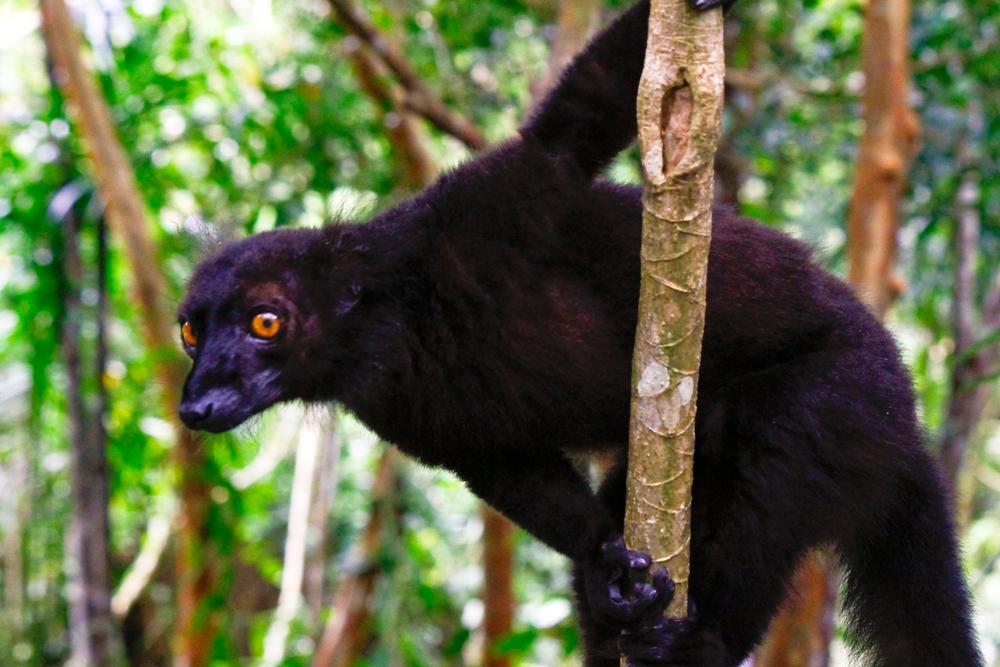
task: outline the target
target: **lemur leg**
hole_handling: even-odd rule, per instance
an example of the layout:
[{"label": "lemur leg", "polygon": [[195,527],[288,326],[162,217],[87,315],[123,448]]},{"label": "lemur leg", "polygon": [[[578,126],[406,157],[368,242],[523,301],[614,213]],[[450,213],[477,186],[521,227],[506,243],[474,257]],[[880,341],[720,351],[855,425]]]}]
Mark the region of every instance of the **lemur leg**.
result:
[{"label": "lemur leg", "polygon": [[634,583],[651,565],[648,556],[626,550],[620,540],[620,521],[615,519],[561,452],[540,448],[519,448],[508,453],[498,448],[503,454],[460,464],[455,470],[478,496],[546,544],[572,559],[584,574],[584,592],[590,612],[605,623],[625,624],[660,616],[672,594],[672,584],[663,576],[655,577],[651,583]]}]

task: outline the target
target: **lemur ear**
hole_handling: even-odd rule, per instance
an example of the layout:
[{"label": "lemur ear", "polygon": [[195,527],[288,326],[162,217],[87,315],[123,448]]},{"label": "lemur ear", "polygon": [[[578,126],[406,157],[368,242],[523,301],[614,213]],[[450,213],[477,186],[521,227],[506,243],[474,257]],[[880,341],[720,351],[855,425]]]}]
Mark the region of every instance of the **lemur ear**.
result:
[{"label": "lemur ear", "polygon": [[360,301],[362,294],[362,288],[360,284],[352,281],[348,288],[338,301],[335,312],[338,317],[345,315],[353,309],[356,304]]}]

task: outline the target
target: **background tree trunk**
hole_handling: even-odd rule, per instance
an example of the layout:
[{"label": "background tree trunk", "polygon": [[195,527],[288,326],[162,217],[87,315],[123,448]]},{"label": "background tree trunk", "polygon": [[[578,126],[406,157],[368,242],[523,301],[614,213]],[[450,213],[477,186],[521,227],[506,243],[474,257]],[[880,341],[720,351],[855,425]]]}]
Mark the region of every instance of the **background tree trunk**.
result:
[{"label": "background tree trunk", "polygon": [[[62,347],[67,379],[67,409],[72,469],[72,516],[67,537],[67,563],[71,665],[109,665],[117,663],[120,657],[111,607],[108,508],[109,486],[100,408],[96,411],[89,409],[84,397],[84,382],[81,322],[83,316],[80,293],[83,281],[83,266],[80,254],[80,219],[71,205],[60,221],[63,231],[64,313]],[[102,353],[97,353],[99,383],[103,364]]]},{"label": "background tree trunk", "polygon": [[514,526],[510,521],[487,505],[483,504],[481,514],[484,526],[483,545],[483,571],[484,577],[483,600],[484,606],[483,629],[483,658],[482,663],[484,667],[509,667],[510,659],[495,652],[497,643],[512,632],[515,609],[515,601],[513,585],[514,555]]},{"label": "background tree trunk", "polygon": [[964,524],[968,511],[968,494],[961,483],[961,474],[970,444],[981,421],[991,392],[992,381],[1000,369],[1000,272],[995,276],[982,300],[982,306],[977,314],[977,270],[979,263],[979,246],[982,240],[980,213],[982,194],[980,187],[981,173],[976,167],[984,127],[983,108],[978,102],[972,102],[968,111],[968,130],[959,150],[959,162],[965,170],[955,196],[955,223],[953,243],[955,263],[952,315],[952,327],[954,342],[951,390],[941,437],[941,461],[945,476],[954,491],[960,523]]},{"label": "background tree trunk", "polygon": [[625,539],[629,547],[650,553],[656,564],[666,566],[676,583],[676,594],[667,614],[686,617],[689,568],[691,485],[693,477],[694,424],[705,305],[708,252],[710,244],[714,154],[721,130],[724,70],[722,11],[693,13],[683,0],[652,0],[646,60],[637,98],[639,143],[644,178],[641,286],[634,358]]},{"label": "background tree trunk", "polygon": [[313,503],[315,475],[323,443],[325,429],[319,424],[307,424],[297,445],[288,520],[281,573],[280,593],[272,621],[264,638],[262,667],[275,667],[284,660],[286,645],[291,624],[301,607],[308,541],[310,510]]},{"label": "background tree trunk", "polygon": [[910,163],[918,148],[919,121],[910,107],[909,35],[910,15],[909,0],[871,0],[866,8],[862,57],[866,83],[862,100],[865,130],[860,142],[857,169],[848,220],[848,280],[861,297],[879,317],[883,316],[895,296],[893,275],[900,204],[906,188],[906,177]]},{"label": "background tree trunk", "polygon": [[309,532],[308,547],[303,594],[312,619],[315,623],[321,618],[327,583],[327,567],[330,515],[337,486],[340,456],[343,438],[338,428],[338,421],[335,417],[326,428],[321,445],[314,484],[316,489],[309,512]]},{"label": "background tree trunk", "polygon": [[178,667],[196,667],[206,664],[216,624],[216,615],[202,607],[217,581],[217,560],[207,522],[210,486],[204,478],[206,453],[194,434],[183,427],[176,416],[185,370],[177,354],[175,338],[176,327],[165,300],[165,281],[147,223],[132,169],[115,133],[109,110],[82,58],[80,39],[63,0],[42,0],[43,33],[47,51],[55,69],[57,79],[72,107],[76,123],[91,160],[94,179],[112,229],[123,242],[132,271],[133,285],[141,307],[148,348],[158,355],[157,373],[164,413],[172,422],[179,437],[173,451],[179,481],[181,506],[178,519],[177,597],[178,605],[174,639],[175,660]]},{"label": "background tree trunk", "polygon": [[[896,295],[898,284],[893,277],[900,203],[905,192],[907,171],[917,148],[919,123],[909,105],[910,78],[909,67],[909,0],[871,0],[866,8],[862,59],[866,85],[862,101],[865,129],[859,147],[858,162],[848,220],[848,280],[860,297],[879,318],[883,316]],[[808,555],[794,577],[794,588],[781,613],[773,622],[768,640],[757,654],[760,667],[821,667],[828,664],[832,617],[836,601],[836,576],[826,555],[815,552]]]},{"label": "background tree trunk", "polygon": [[371,596],[380,571],[374,564],[377,554],[383,547],[385,516],[392,511],[391,502],[394,495],[398,478],[399,454],[395,448],[389,447],[384,452],[379,462],[371,494],[372,498],[371,517],[362,537],[359,552],[359,570],[344,579],[339,586],[331,607],[331,614],[318,644],[312,663],[312,667],[345,667],[352,664],[363,651],[370,637]]}]

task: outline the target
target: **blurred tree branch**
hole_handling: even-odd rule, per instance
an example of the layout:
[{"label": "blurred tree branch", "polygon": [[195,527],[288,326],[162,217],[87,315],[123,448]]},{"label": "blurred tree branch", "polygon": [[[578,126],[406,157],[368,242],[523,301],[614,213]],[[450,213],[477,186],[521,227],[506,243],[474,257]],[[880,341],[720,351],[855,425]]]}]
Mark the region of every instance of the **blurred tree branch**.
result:
[{"label": "blurred tree branch", "polygon": [[328,0],[344,27],[372,50],[396,76],[405,93],[401,107],[425,118],[441,131],[458,139],[474,150],[483,149],[487,144],[486,139],[474,124],[448,107],[434,92],[429,89],[400,50],[392,42],[379,32],[360,8],[349,0]]}]

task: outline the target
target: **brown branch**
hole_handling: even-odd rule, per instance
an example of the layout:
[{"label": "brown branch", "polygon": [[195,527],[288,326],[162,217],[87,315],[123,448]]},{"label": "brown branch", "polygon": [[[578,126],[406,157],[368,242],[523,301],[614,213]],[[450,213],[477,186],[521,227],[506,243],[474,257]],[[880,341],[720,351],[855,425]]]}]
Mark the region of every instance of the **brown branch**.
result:
[{"label": "brown branch", "polygon": [[792,592],[772,621],[766,638],[754,656],[754,667],[826,667],[829,663],[829,644],[833,636],[837,581],[832,572],[831,555],[821,550],[808,555],[794,574],[791,584]]},{"label": "brown branch", "polygon": [[484,607],[483,630],[483,667],[509,667],[511,660],[495,651],[497,643],[512,632],[515,609],[515,601],[513,588],[514,526],[509,520],[488,506],[484,504],[481,513],[484,524],[483,547],[483,568],[484,580],[483,597]]},{"label": "brown branch", "polygon": [[430,184],[438,174],[437,166],[427,149],[427,140],[417,123],[412,112],[404,110],[405,92],[389,79],[385,63],[367,46],[359,40],[345,41],[345,50],[352,60],[356,76],[362,88],[380,109],[384,126],[389,140],[394,150],[394,157],[403,177],[403,184],[407,189],[415,190]]},{"label": "brown branch", "polygon": [[406,92],[402,107],[425,118],[441,131],[457,138],[473,150],[481,150],[489,144],[472,122],[450,109],[434,92],[429,89],[400,50],[389,40],[379,32],[360,8],[349,0],[328,0],[345,28],[374,51],[394,74]]},{"label": "brown branch", "polygon": [[216,622],[215,614],[204,615],[201,609],[216,581],[215,562],[205,554],[205,546],[213,544],[207,526],[209,486],[203,477],[206,456],[196,437],[182,426],[176,416],[179,393],[184,377],[184,369],[176,352],[175,329],[165,296],[165,281],[131,166],[116,135],[109,110],[82,58],[80,39],[63,0],[41,0],[43,35],[47,51],[55,69],[57,80],[67,99],[91,161],[93,176],[111,228],[124,244],[142,317],[147,346],[156,360],[156,370],[164,412],[171,420],[179,437],[174,450],[174,462],[179,474],[181,505],[178,520],[180,536],[177,563],[178,605],[174,644],[178,661],[193,667],[206,664]]},{"label": "brown branch", "polygon": [[900,201],[904,195],[909,164],[918,147],[919,123],[909,104],[910,79],[908,38],[910,13],[909,0],[872,0],[866,9],[864,26],[863,67],[866,82],[863,98],[865,130],[860,142],[857,172],[850,206],[848,229],[849,282],[876,314],[882,316],[892,301],[892,271],[895,255]]}]

